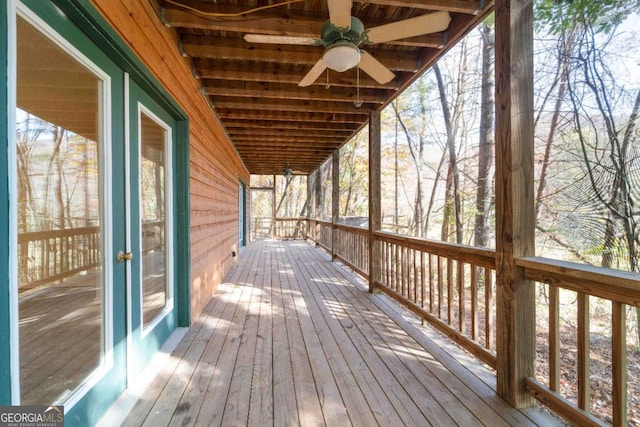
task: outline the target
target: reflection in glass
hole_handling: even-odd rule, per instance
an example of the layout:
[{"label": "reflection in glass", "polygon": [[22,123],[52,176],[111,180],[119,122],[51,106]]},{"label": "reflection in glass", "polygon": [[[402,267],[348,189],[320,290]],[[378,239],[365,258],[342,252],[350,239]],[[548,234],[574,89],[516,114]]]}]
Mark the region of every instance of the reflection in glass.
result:
[{"label": "reflection in glass", "polygon": [[167,139],[167,131],[150,117],[143,113],[140,116],[140,144],[141,148],[140,175],[140,194],[142,223],[141,234],[141,239],[143,254],[142,270],[143,312],[143,325],[147,326],[160,314],[167,304],[166,252],[165,227],[165,143]]},{"label": "reflection in glass", "polygon": [[104,239],[101,230],[104,221],[101,214],[101,173],[100,148],[103,143],[100,133],[102,118],[100,104],[103,82],[77,60],[22,19],[17,18],[17,82],[16,141],[18,181],[18,272],[21,405],[60,403],[104,361],[103,307],[104,287],[102,256]]}]

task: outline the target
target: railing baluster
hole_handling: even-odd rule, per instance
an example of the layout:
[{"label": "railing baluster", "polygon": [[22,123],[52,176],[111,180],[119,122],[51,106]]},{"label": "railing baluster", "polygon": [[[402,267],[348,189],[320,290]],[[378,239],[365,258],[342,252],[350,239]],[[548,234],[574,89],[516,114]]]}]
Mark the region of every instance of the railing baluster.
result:
[{"label": "railing baluster", "polygon": [[413,302],[418,303],[418,286],[417,282],[418,276],[418,266],[416,262],[416,253],[415,249],[411,249],[411,256],[413,264]]},{"label": "railing baluster", "polygon": [[425,285],[424,281],[425,277],[424,272],[424,252],[420,250],[420,260],[418,265],[420,266],[420,307],[424,308],[424,290]]},{"label": "railing baluster", "polygon": [[394,289],[397,291],[399,288],[399,278],[400,270],[399,272],[400,260],[400,255],[399,257],[400,250],[399,245],[394,245],[395,249],[394,269],[395,274]]},{"label": "railing baluster", "polygon": [[408,249],[403,246],[401,250],[402,256],[402,275],[403,295],[407,298],[409,298],[409,274],[408,267],[409,263],[408,258]]},{"label": "railing baluster", "polygon": [[625,307],[621,302],[612,301],[612,371],[613,377],[612,381],[613,393],[612,399],[613,421],[613,427],[621,427],[627,425],[627,361],[626,338],[626,314]]},{"label": "railing baluster", "polygon": [[582,409],[588,410],[590,407],[590,345],[589,322],[589,295],[582,293],[578,293],[577,298],[578,334],[577,340],[578,362],[578,406]]},{"label": "railing baluster", "polygon": [[488,350],[492,348],[492,333],[493,335],[492,327],[492,323],[491,309],[492,305],[493,283],[493,278],[491,270],[484,268],[485,284],[485,346]]},{"label": "railing baluster", "polygon": [[437,259],[437,265],[438,287],[438,317],[442,319],[442,312],[443,288],[442,265],[442,261],[440,256],[438,254]]},{"label": "railing baluster", "polygon": [[433,261],[433,256],[430,252],[428,255],[429,281],[429,312],[432,313],[434,312],[434,275],[433,264],[432,259]]},{"label": "railing baluster", "polygon": [[389,252],[388,248],[389,244],[388,242],[383,242],[383,247],[382,247],[384,259],[384,273],[383,271],[384,283],[387,287],[388,286],[390,285],[389,280]]},{"label": "railing baluster", "polygon": [[553,285],[548,285],[549,297],[549,382],[549,388],[553,391],[559,391],[559,377],[560,355],[559,311],[559,288]]},{"label": "railing baluster", "polygon": [[470,292],[471,302],[470,300],[471,308],[471,338],[476,341],[478,337],[478,321],[477,317],[478,313],[477,306],[477,267],[473,265],[470,265]]},{"label": "railing baluster", "polygon": [[464,278],[464,263],[458,259],[457,264],[457,273],[458,295],[458,303],[459,331],[464,334],[465,314],[465,301]]},{"label": "railing baluster", "polygon": [[453,283],[453,261],[451,258],[447,258],[447,317],[447,322],[450,326],[452,323],[452,305]]}]

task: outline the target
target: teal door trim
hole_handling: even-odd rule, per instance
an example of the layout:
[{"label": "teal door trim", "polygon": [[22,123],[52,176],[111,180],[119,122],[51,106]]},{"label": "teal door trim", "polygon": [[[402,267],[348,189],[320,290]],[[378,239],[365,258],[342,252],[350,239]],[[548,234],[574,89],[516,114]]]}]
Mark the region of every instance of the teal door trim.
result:
[{"label": "teal door trim", "polygon": [[175,220],[176,251],[174,255],[176,270],[176,280],[177,288],[176,295],[178,327],[187,327],[191,325],[191,274],[190,270],[191,256],[190,233],[190,170],[189,147],[189,120],[179,120],[176,124],[176,137],[178,142],[174,148],[174,189],[176,197]]},{"label": "teal door trim", "polygon": [[[176,216],[175,189],[175,167],[174,156],[176,145],[176,120],[134,82],[130,82],[128,99],[129,105],[130,140],[128,148],[130,164],[126,166],[130,172],[128,187],[130,192],[128,213],[129,217],[131,246],[129,250],[133,251],[133,260],[129,263],[130,273],[128,281],[129,296],[128,309],[129,324],[128,373],[128,381],[134,381],[156,352],[177,326],[176,314],[178,310],[176,305],[177,285],[175,263],[176,246],[175,229]],[[164,216],[165,220],[164,239],[167,245],[165,252],[165,274],[170,288],[166,288],[167,305],[149,325],[144,325],[143,312],[143,295],[144,279],[143,262],[144,254],[142,237],[141,174],[142,159],[141,118],[144,115],[166,131],[169,139],[164,142],[165,176],[165,191],[163,197],[167,210]]]},{"label": "teal door trim", "polygon": [[241,227],[242,227],[240,239],[240,248],[247,246],[247,186],[244,181],[240,178],[239,182],[241,189],[240,193],[241,193],[240,209],[239,216],[240,214]]},{"label": "teal door trim", "polygon": [[[10,263],[9,256],[10,244],[6,240],[6,236],[10,236],[10,212],[9,197],[3,196],[0,200],[0,236],[4,236],[0,240],[0,292],[0,341],[6,343],[11,343],[11,310]],[[9,45],[8,5],[6,0],[1,0],[0,8],[0,80],[5,82],[9,81],[8,67]],[[10,405],[12,401],[11,378],[11,348],[8,344],[0,347],[0,401],[4,405]],[[2,153],[9,153],[9,130],[14,128],[10,122],[9,105],[13,104],[9,99],[8,85],[3,83],[0,87],[0,135],[0,149]],[[9,170],[8,156],[0,155],[0,194],[8,196],[10,189],[9,174],[3,172]]]}]

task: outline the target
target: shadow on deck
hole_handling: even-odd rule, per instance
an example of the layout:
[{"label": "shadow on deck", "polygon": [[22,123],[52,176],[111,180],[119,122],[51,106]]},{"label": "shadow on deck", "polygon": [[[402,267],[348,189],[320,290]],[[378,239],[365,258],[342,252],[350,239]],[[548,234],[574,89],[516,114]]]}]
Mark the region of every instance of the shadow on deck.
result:
[{"label": "shadow on deck", "polygon": [[[281,426],[288,425],[423,426],[434,425],[547,426],[557,424],[549,415],[535,408],[515,410],[496,395],[494,373],[406,312],[385,295],[368,293],[364,282],[349,270],[331,261],[325,252],[306,242],[285,242],[255,242],[244,251],[240,261],[229,274],[199,318],[178,344],[122,423],[127,426],[194,425],[218,425]],[[102,421],[113,426],[112,410]]]}]

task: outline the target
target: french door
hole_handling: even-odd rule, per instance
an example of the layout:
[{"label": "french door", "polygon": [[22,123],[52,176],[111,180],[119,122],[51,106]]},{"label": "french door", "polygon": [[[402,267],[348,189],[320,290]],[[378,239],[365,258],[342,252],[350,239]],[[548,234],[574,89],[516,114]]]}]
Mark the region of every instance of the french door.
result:
[{"label": "french door", "polygon": [[177,313],[175,299],[177,293],[174,266],[174,251],[175,245],[174,232],[173,151],[176,135],[176,121],[154,101],[134,82],[127,78],[125,85],[128,89],[128,135],[125,159],[127,189],[125,193],[127,217],[126,227],[127,251],[119,254],[119,259],[128,264],[127,274],[128,360],[128,381],[133,381],[177,325]]},{"label": "french door", "polygon": [[51,2],[9,0],[8,4],[10,52],[10,112],[14,137],[10,139],[8,174],[13,178],[10,221],[12,315],[11,324],[11,403],[27,405],[64,405],[67,425],[93,425],[107,408],[140,373],[177,325],[176,232],[174,224],[176,203],[174,164],[178,122],[81,30],[70,22]]},{"label": "french door", "polygon": [[114,400],[126,385],[126,267],[116,261],[116,249],[125,246],[124,156],[123,111],[124,97],[124,72],[83,33],[70,24],[49,4],[40,3],[32,8],[16,1],[9,3],[15,44],[11,67],[15,67],[14,96],[15,137],[9,149],[15,180],[11,226],[16,244],[12,249],[15,262],[12,278],[15,313],[12,323],[16,329],[12,335],[12,356],[15,361],[12,373],[12,403],[24,405],[64,405],[69,425],[90,425],[104,410],[105,404]]}]

